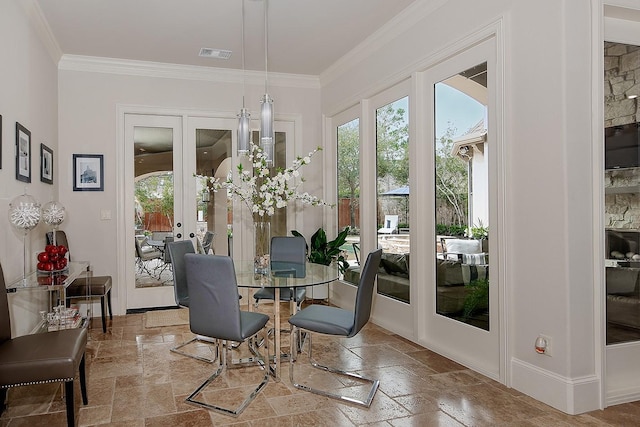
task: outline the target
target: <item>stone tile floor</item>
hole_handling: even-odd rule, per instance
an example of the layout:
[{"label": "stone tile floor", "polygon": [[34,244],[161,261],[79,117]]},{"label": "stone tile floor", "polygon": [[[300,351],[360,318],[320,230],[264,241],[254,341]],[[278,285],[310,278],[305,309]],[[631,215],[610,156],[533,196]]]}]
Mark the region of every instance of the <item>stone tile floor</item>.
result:
[{"label": "stone tile floor", "polygon": [[[99,319],[95,319],[87,350],[88,406],[80,405],[79,390],[76,394],[77,424],[81,426],[215,426],[219,425],[252,426],[461,426],[640,426],[640,402],[621,405],[576,416],[569,416],[370,323],[355,337],[349,340],[314,336],[314,355],[317,359],[342,365],[380,379],[380,387],[370,409],[344,403],[292,388],[288,375],[288,366],[285,362],[281,382],[271,381],[246,410],[237,419],[184,403],[186,396],[212,374],[215,366],[170,352],[170,348],[192,337],[187,325],[144,329],[142,313],[114,317],[106,334],[102,333]],[[46,385],[9,389],[8,408],[0,418],[0,427],[27,426],[66,426],[65,408],[60,385]],[[263,372],[254,367],[228,370],[203,393],[207,401],[232,403],[261,379]],[[357,384],[338,382],[321,372],[312,379],[333,389],[340,388],[349,393],[363,391]],[[296,364],[296,378],[309,378],[303,355]],[[211,346],[197,345],[190,350],[200,354],[210,354]],[[235,351],[245,352],[246,345]]]}]

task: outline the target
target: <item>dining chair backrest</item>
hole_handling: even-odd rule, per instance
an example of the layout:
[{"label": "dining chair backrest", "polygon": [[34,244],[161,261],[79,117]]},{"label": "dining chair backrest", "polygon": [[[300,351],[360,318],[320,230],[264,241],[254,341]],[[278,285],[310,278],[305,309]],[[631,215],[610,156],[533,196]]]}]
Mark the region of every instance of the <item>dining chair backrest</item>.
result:
[{"label": "dining chair backrest", "polygon": [[[68,260],[71,261],[71,258],[69,248],[68,240],[65,232],[61,230],[55,230],[55,241],[56,245],[63,245],[67,247],[68,253]],[[54,241],[53,236],[53,232],[51,231],[46,233],[46,239],[47,245],[52,245]]]},{"label": "dining chair backrest", "polygon": [[0,345],[6,341],[11,339],[11,327],[9,310],[8,303],[8,299],[7,295],[5,281],[1,264],[0,267]]},{"label": "dining chair backrest", "polygon": [[356,296],[354,319],[353,329],[349,333],[348,337],[354,337],[366,324],[370,317],[372,307],[375,278],[380,265],[382,249],[378,249],[368,254],[366,261],[361,274]]},{"label": "dining chair backrest", "polygon": [[230,257],[225,256],[194,254],[185,254],[186,275],[190,304],[189,308],[190,328],[192,333],[219,339],[240,342],[247,338],[243,334],[236,276],[233,261]]},{"label": "dining chair backrest", "polygon": [[184,258],[186,254],[191,253],[192,255],[195,251],[191,240],[184,240],[180,241],[175,241],[167,244],[167,250],[173,269],[174,294],[176,304],[185,307],[189,307],[189,296],[187,286],[186,271]]},{"label": "dining chair backrest", "polygon": [[203,245],[204,254],[209,254],[209,252],[212,247],[213,240],[216,233],[209,231],[208,230],[205,234],[202,245]]},{"label": "dining chair backrest", "polygon": [[171,236],[169,236],[164,239],[165,248],[163,254],[163,262],[166,263],[171,263],[171,261],[170,257],[168,253],[167,247],[170,243],[174,242],[174,238]]},{"label": "dining chair backrest", "polygon": [[272,270],[276,271],[283,267],[292,271],[295,277],[305,277],[306,269],[306,242],[304,238],[299,236],[275,236],[271,238],[270,255],[270,259],[272,266]]}]

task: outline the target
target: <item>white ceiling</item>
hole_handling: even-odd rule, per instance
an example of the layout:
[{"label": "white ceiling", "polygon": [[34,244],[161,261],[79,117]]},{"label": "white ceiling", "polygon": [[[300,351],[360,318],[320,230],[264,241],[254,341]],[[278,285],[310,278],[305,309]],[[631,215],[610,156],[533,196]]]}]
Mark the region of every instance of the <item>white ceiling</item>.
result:
[{"label": "white ceiling", "polygon": [[[242,0],[36,0],[63,54],[69,54],[190,65],[242,69]],[[418,0],[268,0],[268,71],[275,72],[318,76],[408,6]],[[264,71],[264,0],[244,0],[245,14],[245,69]],[[202,58],[197,55],[202,47],[231,50],[233,54],[229,60]]]}]

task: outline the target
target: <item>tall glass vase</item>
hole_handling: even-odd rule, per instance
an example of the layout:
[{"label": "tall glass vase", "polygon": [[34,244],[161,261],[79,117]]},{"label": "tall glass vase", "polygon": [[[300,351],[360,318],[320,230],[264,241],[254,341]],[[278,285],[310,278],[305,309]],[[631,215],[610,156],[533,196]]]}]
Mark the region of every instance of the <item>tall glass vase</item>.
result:
[{"label": "tall glass vase", "polygon": [[257,274],[266,275],[269,271],[270,261],[269,257],[270,243],[270,221],[258,221],[254,221],[255,230],[254,239],[255,244],[254,246],[255,250],[254,255],[254,272]]}]

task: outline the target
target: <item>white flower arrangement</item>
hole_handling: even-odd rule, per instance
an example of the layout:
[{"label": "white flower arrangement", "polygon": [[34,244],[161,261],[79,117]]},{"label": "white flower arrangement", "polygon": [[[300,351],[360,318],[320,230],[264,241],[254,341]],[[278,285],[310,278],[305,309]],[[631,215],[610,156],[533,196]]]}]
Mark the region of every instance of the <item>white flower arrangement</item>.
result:
[{"label": "white flower arrangement", "polygon": [[237,197],[244,202],[253,214],[261,217],[274,215],[276,209],[285,207],[292,201],[297,200],[304,204],[315,206],[334,206],[306,192],[298,192],[299,186],[305,181],[298,170],[303,166],[309,164],[312,158],[321,148],[317,148],[304,157],[297,157],[289,168],[284,169],[278,168],[274,176],[270,176],[270,169],[267,164],[266,156],[261,148],[251,142],[248,157],[252,165],[252,170],[245,170],[241,163],[237,167],[239,180],[235,181],[231,172],[224,181],[217,178],[199,175],[195,177],[206,179],[211,185],[212,190],[216,192],[221,189],[226,189],[230,198]]}]

